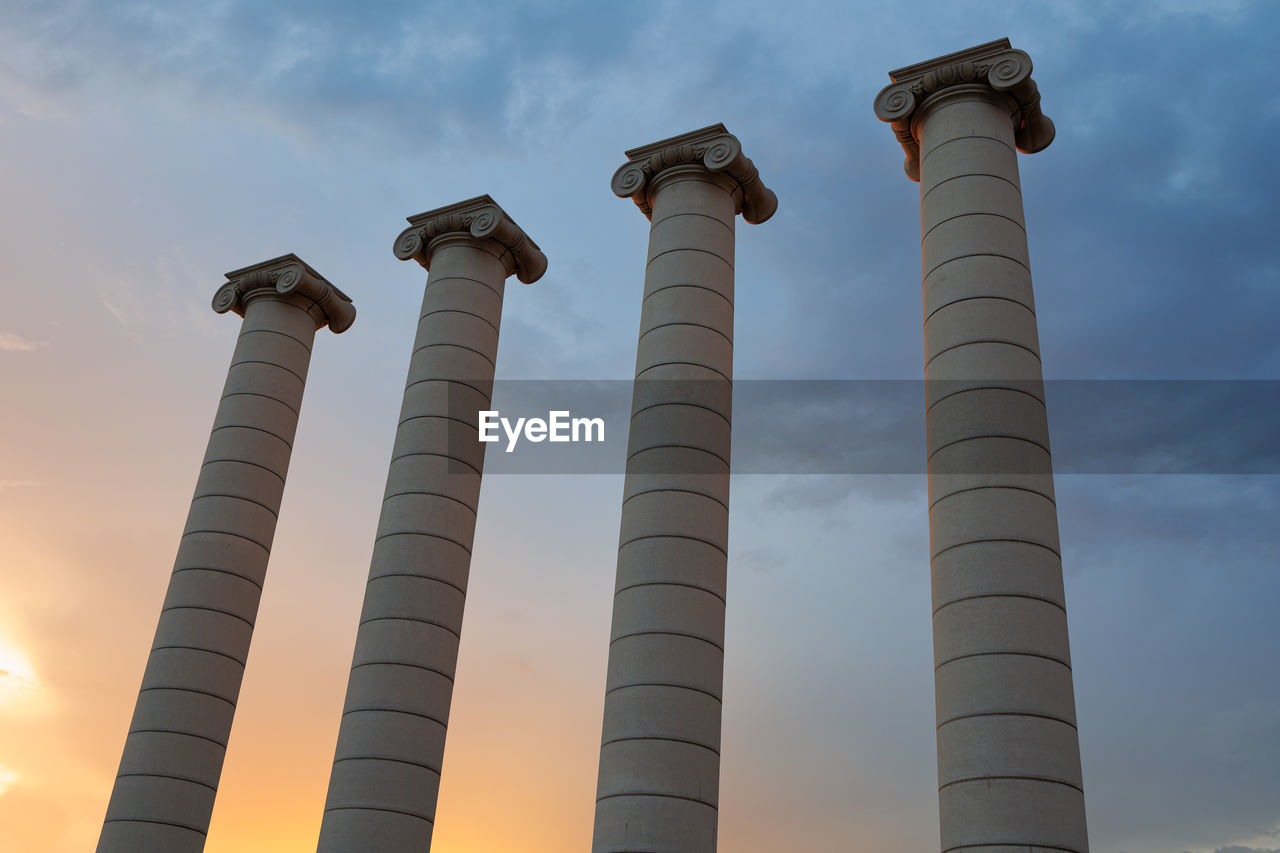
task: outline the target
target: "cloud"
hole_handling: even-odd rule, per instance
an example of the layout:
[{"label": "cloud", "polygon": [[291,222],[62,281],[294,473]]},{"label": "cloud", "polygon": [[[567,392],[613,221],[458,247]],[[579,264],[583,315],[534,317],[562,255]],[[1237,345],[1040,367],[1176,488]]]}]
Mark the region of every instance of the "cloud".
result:
[{"label": "cloud", "polygon": [[35,341],[29,340],[15,333],[0,332],[0,351],[9,352],[30,352],[48,345],[48,341]]},{"label": "cloud", "polygon": [[357,11],[340,3],[278,3],[268,8],[236,0],[183,8],[145,0],[125,7],[61,7],[29,2],[18,5],[7,33],[0,29],[0,79],[13,81],[8,88],[49,101],[101,86],[163,95],[188,104],[216,105],[256,123],[273,125],[302,141],[381,137],[381,142],[412,150],[516,151],[507,121],[548,106],[559,112],[584,87],[597,85],[602,68],[625,65],[625,58],[606,48],[608,33],[634,34],[648,10],[625,10],[575,2],[550,11],[539,4],[430,4],[383,2]]}]

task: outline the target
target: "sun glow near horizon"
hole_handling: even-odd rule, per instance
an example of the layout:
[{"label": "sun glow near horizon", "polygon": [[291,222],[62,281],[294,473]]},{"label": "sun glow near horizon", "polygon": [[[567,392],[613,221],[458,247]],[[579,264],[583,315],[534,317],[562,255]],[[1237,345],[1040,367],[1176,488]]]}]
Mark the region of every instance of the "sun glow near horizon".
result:
[{"label": "sun glow near horizon", "polygon": [[37,691],[40,687],[40,683],[29,655],[16,643],[9,639],[7,634],[0,626],[0,711],[21,710],[23,705],[29,704],[38,697]]}]

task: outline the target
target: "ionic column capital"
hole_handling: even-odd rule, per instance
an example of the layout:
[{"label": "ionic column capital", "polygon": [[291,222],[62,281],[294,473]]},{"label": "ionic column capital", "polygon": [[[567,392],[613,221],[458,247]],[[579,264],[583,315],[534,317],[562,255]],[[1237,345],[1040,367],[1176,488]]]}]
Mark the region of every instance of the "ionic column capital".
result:
[{"label": "ionic column capital", "polygon": [[432,210],[406,218],[411,225],[397,237],[394,246],[394,254],[401,260],[413,259],[429,270],[433,252],[444,237],[463,237],[491,241],[507,262],[508,274],[515,273],[520,281],[527,284],[537,281],[546,271],[548,264],[545,256],[538,246],[490,196],[484,195]]},{"label": "ionic column capital", "polygon": [[289,254],[226,273],[227,283],[221,286],[212,299],[213,310],[220,314],[230,311],[243,317],[249,300],[268,294],[292,295],[299,299],[304,308],[315,317],[318,329],[327,324],[334,333],[341,333],[350,327],[354,321],[356,311],[349,297],[294,254]]},{"label": "ionic column capital", "polygon": [[874,107],[877,117],[891,125],[906,154],[905,171],[912,180],[919,181],[919,139],[916,125],[921,109],[931,97],[955,86],[976,84],[987,86],[992,92],[1010,96],[1018,108],[1014,116],[1016,144],[1019,150],[1029,154],[1041,151],[1053,141],[1055,134],[1053,122],[1041,112],[1039,88],[1031,77],[1032,63],[1027,53],[1012,48],[1007,37],[997,40],[889,72],[892,83],[877,95]]},{"label": "ionic column capital", "polygon": [[611,184],[613,192],[620,197],[631,197],[647,218],[652,214],[651,192],[654,180],[661,172],[674,167],[694,165],[703,167],[712,173],[726,177],[734,184],[740,212],[748,223],[758,224],[768,220],[777,209],[777,196],[764,185],[754,164],[743,152],[739,140],[720,123],[624,152],[629,160],[615,172]]}]

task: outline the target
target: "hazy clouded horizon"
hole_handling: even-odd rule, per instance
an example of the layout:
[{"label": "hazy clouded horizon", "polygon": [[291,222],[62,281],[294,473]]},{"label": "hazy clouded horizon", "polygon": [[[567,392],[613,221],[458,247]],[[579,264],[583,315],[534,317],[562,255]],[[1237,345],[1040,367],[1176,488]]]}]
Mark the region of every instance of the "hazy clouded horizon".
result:
[{"label": "hazy clouded horizon", "polygon": [[[1265,2],[916,3],[563,3],[40,2],[16,0],[0,24],[0,144],[4,314],[0,327],[0,850],[83,851],[96,840],[238,323],[208,309],[223,272],[293,251],[352,296],[360,314],[350,332],[318,337],[267,583],[206,850],[313,851],[424,273],[390,253],[407,215],[489,192],[547,252],[550,271],[530,288],[509,280],[497,374],[504,380],[629,380],[634,366],[647,222],[608,187],[625,149],[722,120],[781,201],[772,221],[737,228],[735,374],[747,382],[806,380],[837,388],[922,377],[918,188],[902,175],[902,150],[870,108],[890,69],[1006,35],[1029,54],[1057,139],[1044,153],[1020,157],[1043,359],[1049,379],[1118,388],[1211,388],[1049,407],[1055,452],[1096,454],[1103,467],[1056,478],[1088,816],[1094,853],[1275,853],[1280,846],[1279,485],[1274,464],[1280,358],[1280,264],[1275,241],[1280,8]],[[926,481],[906,468],[850,476],[831,466],[733,479],[720,836],[728,853],[914,853],[938,848]],[[589,847],[622,482],[620,474],[490,476],[485,482],[433,850],[439,853],[557,853]],[[807,444],[743,417],[734,440],[760,453],[871,451],[922,434],[923,412],[834,399],[832,428]]]}]

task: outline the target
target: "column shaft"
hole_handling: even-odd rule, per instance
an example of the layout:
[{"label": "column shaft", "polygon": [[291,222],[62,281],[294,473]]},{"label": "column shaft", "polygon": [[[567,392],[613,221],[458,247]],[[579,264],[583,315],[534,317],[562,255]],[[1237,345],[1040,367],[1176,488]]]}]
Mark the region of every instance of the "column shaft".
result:
[{"label": "column shaft", "polygon": [[730,479],[735,221],[739,212],[750,222],[764,222],[775,212],[777,201],[735,139],[720,124],[627,152],[629,160],[613,178],[614,192],[632,198],[651,221],[622,511],[592,852],[712,853],[716,850]]},{"label": "column shaft", "polygon": [[1032,288],[1014,135],[1018,103],[982,84],[950,87],[926,101],[916,118],[919,139],[930,513],[942,850],[1088,851],[1057,523]]},{"label": "column shaft", "polygon": [[[178,551],[97,849],[101,853],[196,853],[203,849],[248,652],[291,453],[315,332],[327,320],[313,299],[260,287],[238,295],[234,284],[223,287],[245,316]],[[215,302],[215,308],[226,311],[232,302]]]},{"label": "column shaft", "polygon": [[[487,196],[410,219],[428,222],[421,230],[409,229],[396,244],[401,258],[418,257],[429,269],[372,558],[318,845],[321,853],[424,853],[430,849],[463,616],[485,448],[478,440],[478,412],[490,408],[506,277],[519,268],[522,280],[533,281],[545,270],[545,258]],[[481,238],[495,222],[511,226],[493,239]]]},{"label": "column shaft", "polygon": [[624,494],[606,692],[593,851],[716,849],[728,519],[732,361],[734,224],[737,208],[730,186],[699,166],[664,172],[655,186]]}]

